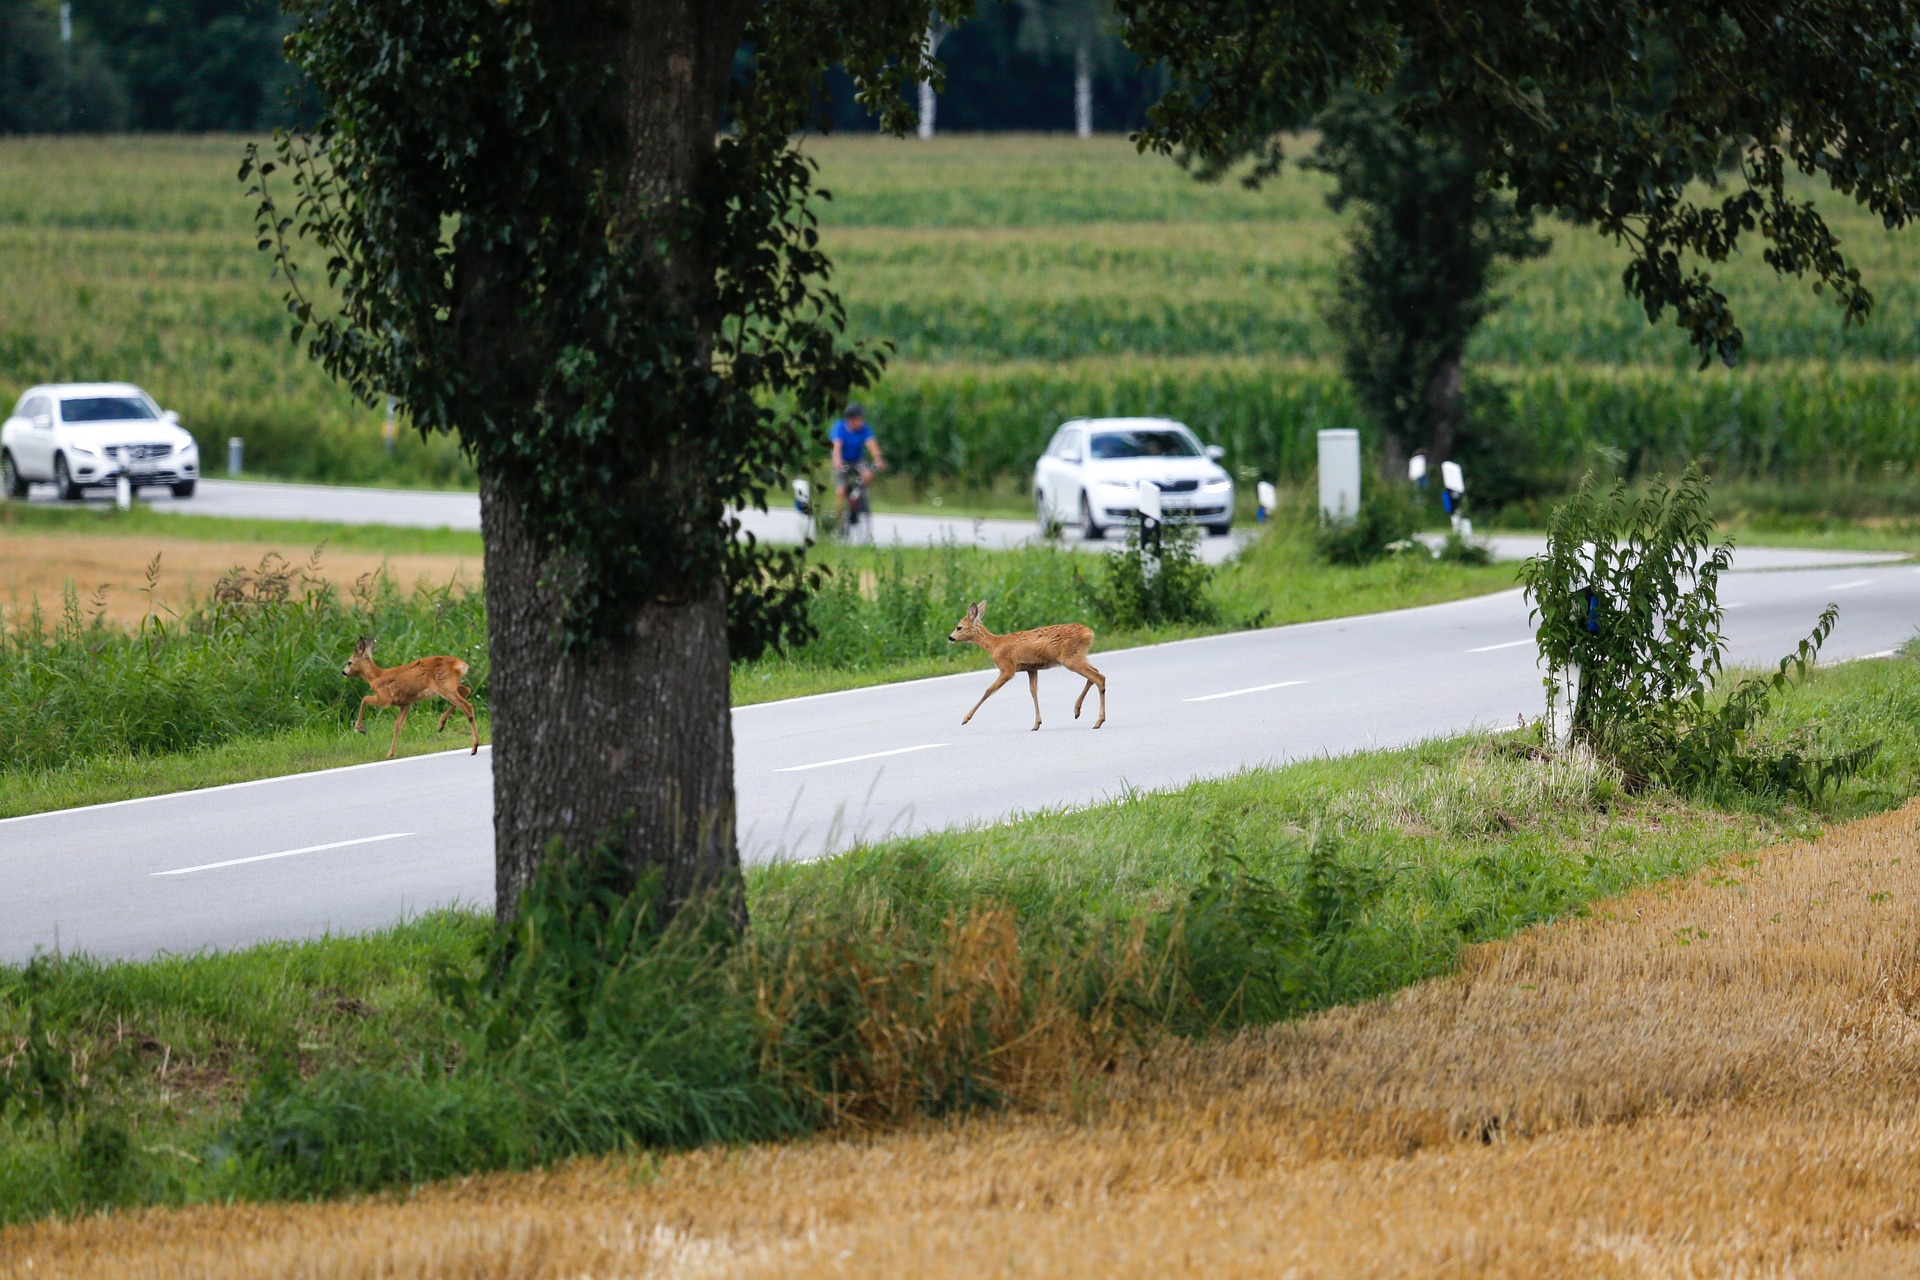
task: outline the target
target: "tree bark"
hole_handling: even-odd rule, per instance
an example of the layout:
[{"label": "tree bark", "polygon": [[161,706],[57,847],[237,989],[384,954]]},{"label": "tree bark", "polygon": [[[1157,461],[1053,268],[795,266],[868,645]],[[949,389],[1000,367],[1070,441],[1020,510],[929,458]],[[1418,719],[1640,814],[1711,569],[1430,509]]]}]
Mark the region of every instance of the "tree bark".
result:
[{"label": "tree bark", "polygon": [[916,130],[917,137],[922,140],[931,140],[935,135],[935,128],[937,105],[937,95],[930,80],[918,81],[918,118]]},{"label": "tree bark", "polygon": [[1450,458],[1456,442],[1458,410],[1463,380],[1463,352],[1453,352],[1442,359],[1429,380],[1424,396],[1428,429],[1426,449],[1429,472],[1437,478],[1441,463]]},{"label": "tree bark", "polygon": [[1076,136],[1083,139],[1090,138],[1093,132],[1092,111],[1092,89],[1091,50],[1089,42],[1083,38],[1075,46],[1074,94],[1075,126]]},{"label": "tree bark", "polygon": [[[554,841],[578,851],[623,828],[625,853],[636,879],[656,873],[670,909],[705,891],[738,892],[725,588],[722,581],[685,583],[668,598],[631,601],[635,626],[631,637],[582,654],[563,651],[557,637],[558,596],[544,582],[554,571],[499,476],[481,476],[492,700],[496,909],[508,919]],[[698,199],[701,177],[710,161],[728,72],[751,9],[751,0],[552,0],[537,12],[546,37],[578,58],[611,61],[624,95],[614,104],[625,127],[625,151],[605,159],[633,217],[672,202]],[[684,307],[697,332],[712,334],[711,267],[695,238],[675,241],[661,267],[662,286]],[[711,480],[662,456],[660,444],[630,430],[612,441],[609,473],[629,475],[635,485],[702,486]],[[514,315],[474,316],[495,340],[513,332]]]},{"label": "tree bark", "polygon": [[634,637],[584,657],[562,653],[554,635],[555,597],[541,582],[545,569],[537,548],[527,536],[512,498],[499,485],[482,480],[482,509],[492,702],[496,910],[508,919],[554,840],[578,850],[624,824],[627,855],[636,875],[658,873],[669,909],[704,891],[736,892],[738,872],[724,586],[716,581],[687,604],[640,603]]}]

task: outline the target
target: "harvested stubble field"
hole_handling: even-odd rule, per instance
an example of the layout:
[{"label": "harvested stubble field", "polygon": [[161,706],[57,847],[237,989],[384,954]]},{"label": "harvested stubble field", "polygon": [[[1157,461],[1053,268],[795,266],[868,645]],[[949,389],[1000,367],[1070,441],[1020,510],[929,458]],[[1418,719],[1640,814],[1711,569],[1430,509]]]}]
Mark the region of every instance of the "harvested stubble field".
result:
[{"label": "harvested stubble field", "polygon": [[160,1211],[0,1231],[0,1276],[751,1276],[1207,1275],[1596,1277],[1913,1275],[1920,1267],[1920,951],[1920,803],[1600,905],[1590,914],[1473,949],[1458,973],[1381,1000],[1219,1042],[1175,1044],[1116,1073],[1073,1115],[1008,1116],[867,1138],[577,1164],[547,1175],[469,1179],[397,1201]]},{"label": "harvested stubble field", "polygon": [[71,588],[88,618],[98,614],[111,623],[134,627],[153,610],[184,614],[206,597],[224,575],[237,566],[258,568],[273,561],[312,566],[313,577],[331,582],[344,596],[362,576],[385,571],[405,587],[422,581],[437,586],[476,587],[480,579],[480,557],[422,553],[389,555],[361,549],[298,548],[282,544],[163,537],[147,534],[8,532],[0,533],[0,617],[18,622],[37,605],[50,616],[60,609],[64,594]]}]

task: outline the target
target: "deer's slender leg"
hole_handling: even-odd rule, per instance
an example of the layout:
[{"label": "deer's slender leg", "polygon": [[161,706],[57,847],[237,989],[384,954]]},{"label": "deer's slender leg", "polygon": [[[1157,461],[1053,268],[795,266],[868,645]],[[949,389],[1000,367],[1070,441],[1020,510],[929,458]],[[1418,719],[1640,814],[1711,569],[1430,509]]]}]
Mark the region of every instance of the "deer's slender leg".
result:
[{"label": "deer's slender leg", "polygon": [[469,720],[472,734],[472,748],[470,755],[478,753],[477,719],[471,703],[462,693],[470,694],[472,690],[462,687],[448,696],[452,704],[441,717],[441,725],[443,729],[447,719],[456,707],[463,712]]},{"label": "deer's slender leg", "polygon": [[1088,685],[1083,688],[1075,706],[1075,717],[1079,718],[1081,707],[1090,688],[1098,687],[1100,694],[1100,707],[1099,716],[1093,728],[1097,728],[1104,724],[1106,713],[1105,699],[1106,683],[1104,676],[1084,658],[1077,658],[1062,663],[1069,669],[1087,678]]},{"label": "deer's slender leg", "polygon": [[364,715],[368,705],[377,705],[377,698],[373,695],[367,695],[361,701],[360,708],[353,726],[355,732],[365,735],[364,720]]},{"label": "deer's slender leg", "polygon": [[392,743],[388,755],[389,760],[395,756],[399,736],[410,710],[410,705],[401,705],[396,720]]},{"label": "deer's slender leg", "polygon": [[988,688],[973,708],[962,721],[963,726],[968,723],[984,702],[1010,679],[1013,673],[1010,669],[1000,673],[998,677]]},{"label": "deer's slender leg", "polygon": [[1037,671],[1029,671],[1030,689],[1035,709],[1035,721],[1032,730],[1037,731],[1041,726],[1041,715],[1037,684]]}]

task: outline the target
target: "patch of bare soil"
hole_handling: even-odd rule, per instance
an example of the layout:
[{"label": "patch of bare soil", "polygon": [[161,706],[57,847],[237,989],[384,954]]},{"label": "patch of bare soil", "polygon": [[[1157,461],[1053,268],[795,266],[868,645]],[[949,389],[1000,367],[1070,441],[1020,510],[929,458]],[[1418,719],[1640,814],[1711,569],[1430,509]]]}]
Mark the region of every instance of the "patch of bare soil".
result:
[{"label": "patch of bare soil", "polygon": [[[49,622],[60,614],[64,590],[71,584],[85,619],[102,612],[107,621],[134,626],[152,609],[182,612],[208,593],[224,573],[237,565],[256,570],[265,556],[278,555],[297,566],[308,563],[315,549],[248,542],[221,542],[147,535],[135,536],[6,532],[0,535],[0,606],[10,624],[18,625],[36,601]],[[469,586],[478,584],[482,568],[478,557],[425,554],[392,555],[326,548],[320,552],[315,576],[330,580],[344,595],[360,576],[386,567],[405,588],[423,579],[437,586],[453,581]],[[157,556],[157,577],[148,579]]]},{"label": "patch of bare soil", "polygon": [[1217,1043],[1173,1045],[1119,1074],[1084,1116],[1006,1116],[894,1134],[668,1157],[587,1162],[547,1174],[469,1179],[398,1200],[164,1211],[0,1231],[0,1276],[190,1277],[1113,1276],[1859,1277],[1920,1275],[1920,803],[1804,842],[1603,905],[1590,915],[1473,950],[1459,974],[1372,1003]]}]

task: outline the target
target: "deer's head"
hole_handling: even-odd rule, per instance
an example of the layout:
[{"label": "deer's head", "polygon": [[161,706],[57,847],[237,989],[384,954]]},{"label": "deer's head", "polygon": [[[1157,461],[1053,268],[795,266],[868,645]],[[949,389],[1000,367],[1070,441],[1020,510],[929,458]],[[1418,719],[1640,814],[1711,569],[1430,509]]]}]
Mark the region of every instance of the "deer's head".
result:
[{"label": "deer's head", "polygon": [[949,640],[956,643],[979,642],[987,633],[982,623],[985,601],[975,601],[968,609],[965,615],[949,635]]},{"label": "deer's head", "polygon": [[375,642],[373,637],[364,636],[357,639],[352,655],[343,669],[342,676],[351,677],[358,675],[365,677],[377,669],[372,660],[372,653]]}]

